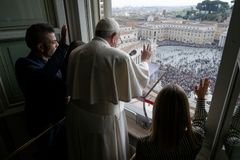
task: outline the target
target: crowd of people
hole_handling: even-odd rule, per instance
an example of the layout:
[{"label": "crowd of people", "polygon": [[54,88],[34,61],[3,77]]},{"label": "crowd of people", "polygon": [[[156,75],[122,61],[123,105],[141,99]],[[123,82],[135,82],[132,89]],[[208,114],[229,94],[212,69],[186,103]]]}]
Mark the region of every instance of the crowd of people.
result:
[{"label": "crowd of people", "polygon": [[158,58],[157,62],[159,62],[159,69],[167,72],[161,81],[162,85],[163,86],[171,82],[176,83],[182,86],[186,92],[189,97],[194,85],[198,82],[198,80],[204,77],[209,77],[210,84],[209,87],[209,92],[213,93],[217,76],[219,66],[221,58],[222,52],[221,50],[209,48],[198,48],[182,46],[162,46],[157,48],[156,57]]},{"label": "crowd of people", "polygon": [[186,43],[174,40],[165,40],[157,42],[158,46],[186,46],[191,47],[206,48],[214,48],[222,50],[220,49],[223,49],[216,44],[218,43],[206,44],[202,44]]}]

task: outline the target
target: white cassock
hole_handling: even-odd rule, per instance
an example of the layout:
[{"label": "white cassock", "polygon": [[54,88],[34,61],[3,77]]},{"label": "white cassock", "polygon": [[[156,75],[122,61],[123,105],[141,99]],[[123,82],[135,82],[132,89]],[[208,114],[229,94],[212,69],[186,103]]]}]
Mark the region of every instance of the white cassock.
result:
[{"label": "white cassock", "polygon": [[149,78],[149,73],[148,64],[144,62],[137,66],[128,54],[118,49],[110,47],[107,41],[96,36],[91,42],[75,49],[70,56],[69,61],[67,81],[69,92],[72,98],[72,99],[67,108],[66,117],[67,139],[68,137],[69,160],[94,160],[128,160],[128,135],[124,110],[122,101],[128,102],[132,99],[142,95],[142,89],[147,85]]}]

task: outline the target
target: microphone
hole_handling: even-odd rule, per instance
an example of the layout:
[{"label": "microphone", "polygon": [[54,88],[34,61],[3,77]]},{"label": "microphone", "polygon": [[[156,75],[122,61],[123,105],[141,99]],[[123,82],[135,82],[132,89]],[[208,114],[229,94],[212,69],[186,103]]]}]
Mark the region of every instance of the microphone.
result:
[{"label": "microphone", "polygon": [[135,49],[133,50],[128,54],[131,56],[135,55],[137,52]]}]

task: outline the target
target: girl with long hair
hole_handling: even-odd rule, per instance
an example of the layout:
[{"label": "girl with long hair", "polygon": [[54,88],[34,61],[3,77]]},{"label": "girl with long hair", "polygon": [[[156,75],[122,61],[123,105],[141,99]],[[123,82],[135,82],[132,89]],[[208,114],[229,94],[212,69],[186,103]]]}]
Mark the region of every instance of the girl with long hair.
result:
[{"label": "girl with long hair", "polygon": [[175,160],[182,159],[186,160],[195,158],[201,147],[205,132],[205,123],[207,115],[205,108],[205,95],[207,91],[209,84],[208,78],[200,79],[200,84],[195,87],[195,92],[197,96],[197,103],[196,107],[195,114],[192,121],[190,116],[189,105],[188,99],[184,90],[179,85],[175,84],[170,84],[164,87],[159,93],[155,101],[153,109],[152,129],[150,135],[139,139],[137,144],[136,153],[136,160],[147,159],[160,159]]}]

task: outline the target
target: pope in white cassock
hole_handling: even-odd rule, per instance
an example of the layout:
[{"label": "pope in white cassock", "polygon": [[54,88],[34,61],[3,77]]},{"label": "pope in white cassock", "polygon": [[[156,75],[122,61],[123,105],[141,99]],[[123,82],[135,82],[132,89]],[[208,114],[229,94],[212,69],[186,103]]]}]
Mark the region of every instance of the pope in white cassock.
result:
[{"label": "pope in white cassock", "polygon": [[138,65],[136,65],[128,54],[116,48],[120,36],[119,33],[119,25],[113,18],[106,18],[101,20],[100,20],[96,27],[95,36],[92,41],[73,50],[69,58],[68,75],[67,80],[69,92],[71,96],[71,100],[67,108],[66,117],[67,136],[68,140],[69,153],[69,160],[126,160],[129,158],[128,147],[129,144],[125,113],[123,108],[124,102],[128,102],[132,99],[142,95],[142,89],[147,85],[149,78],[149,70],[147,61],[151,55],[151,49],[149,44],[146,48],[144,44],[141,56],[142,62]]}]

